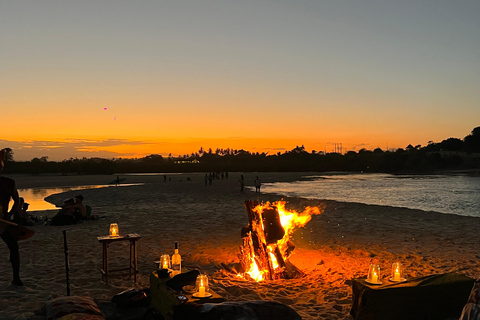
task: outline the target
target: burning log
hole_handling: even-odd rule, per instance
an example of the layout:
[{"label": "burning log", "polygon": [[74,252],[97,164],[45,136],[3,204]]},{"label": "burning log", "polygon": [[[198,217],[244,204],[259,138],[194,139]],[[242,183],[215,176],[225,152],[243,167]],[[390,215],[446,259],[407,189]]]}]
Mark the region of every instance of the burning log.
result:
[{"label": "burning log", "polygon": [[276,279],[295,278],[303,276],[303,272],[286,260],[294,248],[293,244],[287,239],[283,241],[287,234],[285,229],[282,225],[278,209],[276,206],[259,206],[258,202],[246,201],[244,204],[248,215],[249,221],[248,225],[241,230],[242,244],[240,248],[240,264],[243,273],[247,273],[253,278],[258,281],[266,279],[272,280]]}]

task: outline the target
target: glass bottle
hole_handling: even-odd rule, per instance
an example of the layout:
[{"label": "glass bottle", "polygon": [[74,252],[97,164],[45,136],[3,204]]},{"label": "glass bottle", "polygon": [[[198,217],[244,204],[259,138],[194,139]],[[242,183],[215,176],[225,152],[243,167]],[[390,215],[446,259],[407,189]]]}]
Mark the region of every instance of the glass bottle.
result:
[{"label": "glass bottle", "polygon": [[172,256],[171,260],[172,264],[172,276],[174,276],[181,273],[181,255],[179,254],[178,243],[179,242],[175,242],[175,252]]}]

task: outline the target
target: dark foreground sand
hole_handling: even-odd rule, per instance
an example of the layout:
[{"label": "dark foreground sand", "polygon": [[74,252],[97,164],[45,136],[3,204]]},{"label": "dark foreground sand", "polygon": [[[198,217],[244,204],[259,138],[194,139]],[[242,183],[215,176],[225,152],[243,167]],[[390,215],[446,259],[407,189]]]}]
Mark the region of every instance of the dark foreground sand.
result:
[{"label": "dark foreground sand", "polygon": [[[245,281],[224,271],[220,264],[238,262],[238,248],[241,243],[240,230],[248,221],[243,204],[245,200],[275,201],[283,198],[277,195],[259,194],[247,189],[244,194],[240,194],[237,180],[240,174],[231,173],[228,180],[215,180],[212,186],[204,186],[203,174],[174,175],[171,182],[163,182],[163,176],[128,177],[126,183],[146,182],[142,185],[82,190],[85,200],[102,219],[64,227],[36,225],[34,237],[20,243],[21,273],[25,287],[11,287],[11,270],[6,245],[0,245],[0,307],[2,319],[29,319],[49,299],[66,295],[65,266],[62,231],[67,230],[70,257],[71,295],[88,295],[96,299],[110,300],[112,296],[130,287],[143,288],[149,287],[149,276],[155,269],[154,262],[163,253],[172,254],[174,242],[179,241],[184,267],[197,268],[209,273],[214,290],[230,301],[251,300],[274,300],[289,305],[305,319],[351,319],[349,313],[352,295],[349,280],[366,275],[370,262],[379,262],[386,278],[393,262],[400,261],[406,265],[407,275],[411,277],[450,272],[456,272],[480,279],[480,242],[478,238],[480,218],[464,217],[410,209],[292,198],[287,198],[287,208],[303,211],[306,206],[320,206],[323,212],[294,234],[293,242],[296,246],[291,261],[307,274],[301,279],[257,283]],[[140,273],[136,285],[128,276],[118,275],[111,278],[108,285],[101,281],[100,271],[102,248],[96,237],[107,234],[111,222],[119,223],[120,233],[139,233],[142,237],[139,242],[138,255]],[[104,184],[115,177],[101,176],[56,177],[28,177],[16,176],[18,188],[95,184]],[[110,246],[112,268],[125,266],[129,248],[122,243]],[[262,174],[261,179],[266,182],[295,180],[301,178],[301,174]],[[57,203],[79,192],[70,192],[49,197],[50,202]],[[252,186],[255,175],[246,173],[246,184]],[[56,211],[42,211],[35,214],[52,216]],[[193,181],[186,181],[187,175]]]}]

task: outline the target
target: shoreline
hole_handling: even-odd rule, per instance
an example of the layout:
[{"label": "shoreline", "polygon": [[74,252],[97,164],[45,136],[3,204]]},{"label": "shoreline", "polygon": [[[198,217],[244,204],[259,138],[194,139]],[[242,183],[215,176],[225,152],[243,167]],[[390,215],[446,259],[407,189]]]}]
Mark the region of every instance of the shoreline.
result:
[{"label": "shoreline", "polygon": [[[412,209],[323,200],[283,197],[279,195],[259,193],[248,190],[240,195],[237,173],[229,173],[229,180],[214,180],[212,186],[205,186],[203,180],[179,178],[165,183],[157,177],[147,177],[148,182],[143,185],[82,190],[86,204],[91,205],[94,213],[104,216],[104,220],[89,221],[79,224],[61,227],[37,225],[32,227],[36,232],[33,237],[20,243],[21,272],[25,287],[11,287],[11,264],[3,257],[0,262],[0,306],[7,319],[35,319],[34,311],[39,310],[45,301],[65,294],[65,267],[62,232],[66,229],[70,256],[71,295],[87,295],[98,300],[109,301],[113,295],[132,287],[140,289],[149,287],[149,275],[155,270],[154,262],[163,253],[172,254],[174,242],[178,240],[184,266],[188,269],[198,268],[209,275],[214,290],[229,301],[256,300],[274,300],[288,305],[298,312],[304,320],[323,319],[350,319],[351,294],[350,279],[365,276],[371,262],[379,263],[387,278],[392,262],[400,261],[405,265],[408,278],[450,272],[458,272],[474,278],[480,278],[480,245],[477,241],[480,219]],[[225,271],[221,265],[238,262],[238,247],[241,243],[240,230],[249,222],[243,204],[245,200],[276,201],[287,200],[287,208],[303,211],[306,205],[323,207],[323,213],[312,217],[311,221],[294,233],[292,241],[296,246],[290,261],[307,274],[305,278],[256,283],[239,279]],[[139,233],[142,237],[138,243],[139,272],[137,285],[128,276],[120,275],[111,278],[108,285],[101,281],[101,246],[96,237],[108,234],[108,226],[117,222],[121,233]],[[111,245],[112,268],[125,264],[125,245]],[[261,177],[263,181],[286,180],[301,177],[300,173],[276,174]],[[48,201],[56,201],[78,193],[74,191],[50,196]],[[257,173],[243,173],[248,185],[252,185]],[[0,254],[5,257],[9,254],[5,245],[0,245]]]},{"label": "shoreline", "polygon": [[[17,189],[28,189],[69,188],[82,187],[73,192],[80,193],[89,186],[93,188],[103,188],[116,186],[112,182],[117,175],[74,175],[70,176],[57,174],[51,175],[40,175],[36,176],[20,174],[21,175],[5,175],[17,181]],[[230,177],[234,176],[234,182],[242,173],[246,178],[246,188],[254,188],[254,180],[256,175],[262,176],[262,183],[265,184],[269,183],[305,181],[312,180],[312,176],[330,174],[353,174],[349,172],[273,172],[267,173],[249,172],[245,173],[241,172],[231,172]],[[163,182],[163,173],[130,173],[119,176],[125,180],[119,185],[123,187],[131,185]],[[186,182],[187,178],[193,181],[204,181],[204,175],[206,174],[201,172],[189,173],[178,172],[167,174],[167,182]],[[470,216],[475,217],[475,215],[461,214],[453,212],[429,210],[419,207],[414,207],[377,204],[381,206],[387,206],[403,208],[416,209],[427,212],[429,211],[460,216]],[[307,196],[300,195],[296,196],[323,201],[333,200],[341,202],[377,205],[374,203],[349,201],[347,200],[327,198],[312,198]],[[460,175],[475,176],[464,171],[444,171],[429,175]],[[289,196],[278,192],[266,192],[269,193],[287,197]],[[36,211],[45,211],[46,209],[30,210],[33,214]],[[56,203],[50,202],[53,205],[59,205],[58,199]],[[402,173],[401,175],[412,175],[412,174]]]}]

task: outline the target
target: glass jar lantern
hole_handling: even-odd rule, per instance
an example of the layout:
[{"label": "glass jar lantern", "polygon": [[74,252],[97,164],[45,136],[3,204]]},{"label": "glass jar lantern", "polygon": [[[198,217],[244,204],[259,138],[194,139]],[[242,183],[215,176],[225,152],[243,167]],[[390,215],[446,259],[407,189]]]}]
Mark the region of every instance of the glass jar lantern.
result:
[{"label": "glass jar lantern", "polygon": [[373,284],[381,284],[380,277],[380,266],[377,264],[371,264],[369,267],[367,278],[366,282]]},{"label": "glass jar lantern", "polygon": [[208,276],[205,274],[201,274],[197,276],[196,282],[196,286],[195,290],[198,294],[198,296],[203,297],[208,293],[209,289]]},{"label": "glass jar lantern", "polygon": [[398,282],[405,281],[404,273],[404,269],[401,263],[400,262],[396,262],[392,264],[392,271],[390,281]]},{"label": "glass jar lantern", "polygon": [[112,236],[119,236],[119,232],[118,225],[117,223],[112,223],[110,224],[110,228],[109,235]]},{"label": "glass jar lantern", "polygon": [[168,254],[164,254],[160,256],[159,270],[160,269],[167,269],[167,270],[171,268],[171,264],[170,257]]}]

